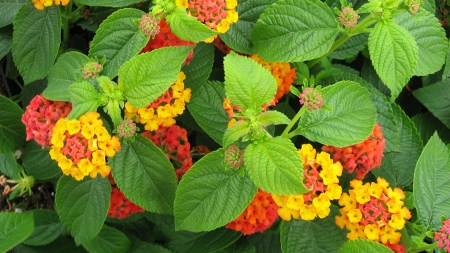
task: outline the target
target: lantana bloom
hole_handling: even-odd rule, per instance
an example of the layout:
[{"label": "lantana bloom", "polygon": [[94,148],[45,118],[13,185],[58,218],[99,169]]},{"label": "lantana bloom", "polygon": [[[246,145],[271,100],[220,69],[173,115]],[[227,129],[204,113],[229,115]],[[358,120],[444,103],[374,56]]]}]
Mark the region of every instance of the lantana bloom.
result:
[{"label": "lantana bloom", "polygon": [[324,152],[317,154],[311,144],[303,144],[302,147],[298,152],[302,159],[304,168],[303,175],[303,182],[306,188],[313,189],[309,192],[301,195],[271,195],[279,207],[278,212],[279,216],[284,220],[289,221],[293,218],[297,220],[300,216],[302,220],[313,220],[317,217],[324,218],[328,216],[330,212],[331,200],[339,199],[342,192],[338,177],[342,175],[342,165],[338,162],[333,162],[328,153]]},{"label": "lantana bloom", "polygon": [[356,179],[363,179],[367,173],[374,169],[380,167],[382,158],[384,156],[383,152],[385,148],[385,139],[382,134],[380,125],[376,124],[372,133],[363,142],[346,147],[341,148],[329,146],[323,146],[321,150],[331,153],[334,161],[340,161],[346,171],[351,174],[356,170]]},{"label": "lantana bloom", "polygon": [[144,212],[145,210],[132,202],[120,191],[111,175],[109,175],[109,179],[112,189],[110,197],[111,197],[109,210],[108,211],[108,217],[113,218],[123,219],[128,217],[135,213]]},{"label": "lantana bloom", "polygon": [[257,193],[247,208],[234,220],[226,225],[226,228],[232,229],[236,231],[241,231],[244,235],[248,235],[257,232],[263,232],[273,224],[278,217],[277,211],[278,207],[273,200],[270,194],[259,189]]},{"label": "lantana bloom", "polygon": [[53,5],[53,4],[58,5],[66,6],[71,1],[69,0],[32,0],[33,4],[34,2],[34,7],[39,10],[43,10],[45,6],[46,7],[49,7]]},{"label": "lantana bloom", "polygon": [[439,248],[443,249],[447,252],[450,252],[450,219],[448,219],[443,222],[443,225],[440,231],[435,232],[435,236],[434,238],[438,243]]},{"label": "lantana bloom", "polygon": [[135,121],[144,124],[147,131],[156,131],[160,126],[169,127],[176,123],[174,117],[182,114],[185,109],[185,103],[190,101],[191,95],[191,88],[184,88],[184,81],[186,77],[184,73],[180,72],[177,80],[166,92],[150,104],[143,108],[135,108],[128,102],[125,103],[125,116],[130,119],[136,117]]},{"label": "lantana bloom", "polygon": [[107,164],[106,157],[113,157],[120,150],[121,146],[119,140],[116,136],[111,136],[103,125],[103,121],[99,119],[100,114],[96,112],[89,112],[81,116],[79,120],[73,119],[74,120],[62,119],[58,120],[54,126],[51,141],[52,146],[49,153],[52,159],[57,161],[59,166],[65,175],[70,175],[77,180],[82,180],[86,175],[95,178],[99,173],[103,178],[110,174],[111,168]]},{"label": "lantana bloom", "polygon": [[50,142],[52,134],[52,129],[55,124],[58,120],[67,116],[70,112],[72,108],[72,104],[67,102],[63,102],[53,101],[45,99],[42,95],[37,95],[31,100],[29,105],[26,108],[21,120],[26,127],[26,140],[34,139],[37,143],[43,147],[43,148],[50,147]]},{"label": "lantana bloom", "polygon": [[359,239],[357,238],[367,239],[384,244],[396,245],[400,241],[401,233],[397,231],[400,230],[405,226],[405,219],[411,219],[411,212],[404,206],[405,193],[399,188],[391,188],[386,180],[381,178],[377,178],[377,182],[364,183],[360,180],[355,179],[350,182],[351,189],[347,193],[343,193],[339,200],[340,210],[341,216],[335,216],[336,223],[341,229],[345,227],[350,232],[346,235],[349,240]]}]

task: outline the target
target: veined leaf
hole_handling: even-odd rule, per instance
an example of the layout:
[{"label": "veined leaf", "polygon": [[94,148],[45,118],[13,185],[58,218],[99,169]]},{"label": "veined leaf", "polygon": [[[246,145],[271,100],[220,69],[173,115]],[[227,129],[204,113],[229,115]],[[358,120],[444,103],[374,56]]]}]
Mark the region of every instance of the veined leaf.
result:
[{"label": "veined leaf", "polygon": [[389,248],[379,243],[375,242],[365,239],[359,239],[355,240],[350,240],[345,243],[339,248],[338,253],[358,252],[371,253],[392,253],[393,251],[389,249]]},{"label": "veined leaf", "polygon": [[[0,28],[8,25],[13,23],[13,20],[17,12],[20,8],[26,1],[27,0],[0,0]],[[0,59],[2,58],[1,56]]]},{"label": "veined leaf", "polygon": [[325,55],[331,47],[339,31],[337,25],[334,14],[330,8],[324,3],[318,0],[280,0],[265,9],[259,20],[257,21],[252,34],[252,40],[255,52],[263,59],[270,62],[299,62],[313,59]]},{"label": "veined leaf", "polygon": [[198,42],[203,41],[217,34],[217,32],[209,28],[204,24],[200,22],[197,18],[188,16],[186,10],[186,9],[178,7],[167,17],[167,21],[170,26],[172,32],[178,37],[183,40],[194,42]]},{"label": "veined leaf", "polygon": [[69,119],[78,119],[82,115],[88,112],[95,111],[101,105],[99,97],[100,95],[97,91],[93,85],[86,81],[81,81],[83,82],[78,82],[74,83],[68,87],[68,92],[71,99],[70,100],[72,103],[72,109],[68,116]]},{"label": "veined leaf", "polygon": [[0,135],[0,153],[4,153],[14,151],[25,144],[25,125],[21,121],[21,117],[24,112],[19,106],[9,99],[1,95],[0,96]]},{"label": "veined leaf", "polygon": [[363,33],[356,36],[354,36],[350,38],[335,50],[329,55],[331,58],[338,59],[347,59],[355,56],[362,50],[367,46],[368,40],[368,35],[367,33]]},{"label": "veined leaf", "polygon": [[22,165],[28,175],[32,176],[38,180],[48,180],[56,178],[62,174],[61,170],[58,165],[56,161],[51,159],[49,155],[50,148],[43,148],[38,144],[34,141],[27,142],[27,144],[23,153],[22,160]]},{"label": "veined leaf", "polygon": [[[449,76],[450,78],[450,55],[449,53],[447,53],[446,61],[445,62],[445,66],[442,73],[442,80],[444,80],[448,78]],[[448,52],[450,51],[450,41],[448,41],[447,46],[447,52]]]},{"label": "veined leaf", "polygon": [[268,111],[260,113],[257,117],[258,121],[263,127],[265,127],[270,125],[289,124],[291,120],[284,114],[278,111]]},{"label": "veined leaf", "polygon": [[101,231],[91,240],[82,244],[84,248],[86,248],[89,252],[102,253],[118,253],[127,252],[132,242],[127,238],[127,236],[120,231],[114,228],[110,227],[104,224]]},{"label": "veined leaf", "polygon": [[34,219],[33,212],[28,211],[23,213],[7,212],[0,212],[0,224],[2,224],[0,227],[0,252],[5,252],[9,250],[13,247],[21,242],[31,235],[34,229]]},{"label": "veined leaf", "polygon": [[[214,59],[214,47],[213,43],[201,43],[203,42],[197,44],[193,50],[194,52],[193,56],[189,64],[182,65],[182,71],[186,74],[186,79],[184,80],[185,88],[191,88],[193,94],[202,86],[209,77],[211,73],[213,65]],[[191,98],[192,100],[195,96]]]},{"label": "veined leaf", "polygon": [[61,233],[64,229],[63,225],[60,222],[57,213],[54,211],[43,209],[37,209],[32,211],[34,215],[34,232],[22,243],[29,245],[44,245],[48,244],[56,239]]},{"label": "veined leaf", "polygon": [[7,27],[0,28],[0,59],[1,59],[7,55],[10,51],[12,46],[12,41],[13,31],[12,26],[5,26]]},{"label": "veined leaf", "polygon": [[76,3],[81,5],[82,4],[88,5],[91,6],[97,6],[116,7],[123,7],[128,6],[132,4],[142,2],[139,0],[76,0]]},{"label": "veined leaf", "polygon": [[226,248],[220,251],[217,251],[217,253],[257,253],[255,246],[254,246],[249,242],[247,238],[243,236],[244,237],[241,237],[235,242]]},{"label": "veined leaf", "polygon": [[11,151],[4,153],[0,153],[0,173],[8,177],[13,179],[18,178],[21,172],[13,152]]},{"label": "veined leaf", "polygon": [[249,123],[245,121],[237,121],[234,125],[226,129],[226,131],[223,137],[223,147],[227,147],[231,144],[235,142],[240,138],[247,134],[248,134],[249,130],[250,130]]},{"label": "veined leaf", "polygon": [[441,122],[429,112],[418,114],[411,118],[421,138],[423,143],[427,142],[435,132],[437,132],[442,141],[447,144],[450,142],[450,132],[448,128]]}]

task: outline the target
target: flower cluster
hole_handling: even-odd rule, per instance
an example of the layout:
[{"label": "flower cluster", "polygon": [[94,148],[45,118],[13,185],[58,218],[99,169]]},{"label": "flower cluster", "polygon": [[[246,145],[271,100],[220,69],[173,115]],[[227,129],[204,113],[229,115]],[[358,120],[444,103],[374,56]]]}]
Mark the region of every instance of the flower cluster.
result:
[{"label": "flower cluster", "polygon": [[[147,44],[141,51],[141,53],[149,52],[156,49],[165,47],[174,46],[191,46],[197,44],[192,42],[182,40],[172,33],[171,29],[163,17],[159,22],[159,32],[151,38]],[[189,63],[193,56],[194,51],[192,50],[189,54],[185,62],[187,64]]]},{"label": "flower cluster", "polygon": [[94,60],[95,61],[90,61],[84,64],[84,66],[82,70],[83,76],[81,76],[85,79],[91,78],[95,79],[100,72],[101,72],[103,68],[102,64],[101,64]]},{"label": "flower cluster", "polygon": [[385,148],[385,139],[382,134],[380,125],[376,124],[373,131],[370,136],[366,138],[363,142],[346,147],[340,148],[329,146],[323,146],[321,149],[332,154],[334,161],[340,161],[348,173],[352,173],[356,170],[356,179],[363,179],[368,172],[380,166],[383,155],[384,157],[383,151]]},{"label": "flower cluster", "polygon": [[125,119],[118,125],[116,130],[118,137],[128,139],[134,136],[134,135],[138,129],[132,119]]},{"label": "flower cluster", "polygon": [[149,36],[152,40],[159,32],[159,22],[150,14],[147,13],[143,15],[139,22],[139,26],[141,31],[147,36]]},{"label": "flower cluster", "polygon": [[58,120],[67,116],[70,112],[72,108],[72,104],[67,102],[58,102],[45,99],[42,95],[37,95],[31,100],[29,105],[26,108],[21,120],[26,127],[26,133],[27,135],[26,140],[34,139],[36,142],[44,148],[46,147],[50,147],[50,142],[52,134],[52,129],[54,125]]},{"label": "flower cluster", "polygon": [[187,132],[184,128],[174,125],[170,127],[165,127],[161,126],[155,131],[147,131],[141,134],[145,137],[149,139],[165,153],[174,166],[178,179],[181,180],[181,178],[192,166],[192,159],[190,153],[190,144],[187,137]]},{"label": "flower cluster", "polygon": [[111,195],[110,194],[111,199],[110,206],[108,212],[108,217],[113,218],[123,219],[128,217],[135,213],[144,212],[145,210],[130,201],[119,189],[115,183],[114,179],[109,174],[109,180],[111,184],[112,188]]},{"label": "flower cluster", "polygon": [[238,169],[240,167],[244,164],[243,156],[244,152],[244,150],[239,149],[239,147],[234,144],[231,144],[224,152],[224,159],[226,164],[230,167],[234,169]]},{"label": "flower cluster", "polygon": [[353,8],[346,6],[340,11],[338,19],[339,20],[339,24],[346,27],[347,28],[354,28],[358,20],[359,16],[356,11],[353,10]]},{"label": "flower cluster", "polygon": [[303,182],[306,188],[312,189],[311,191],[302,195],[292,195],[288,196],[276,195],[272,196],[279,208],[278,213],[283,220],[290,221],[292,217],[297,220],[300,216],[303,220],[313,220],[317,215],[320,219],[328,216],[330,212],[331,200],[339,199],[342,192],[338,177],[342,175],[342,165],[338,162],[334,163],[327,152],[322,152],[317,155],[315,149],[309,144],[303,144],[299,152],[302,159],[304,168],[303,175]]},{"label": "flower cluster", "polygon": [[305,106],[310,110],[317,110],[323,107],[323,99],[321,94],[317,89],[309,87],[305,87],[307,88],[304,88],[303,92],[299,94],[300,101],[299,99],[300,104]]},{"label": "flower cluster", "polygon": [[343,193],[339,200],[340,210],[341,216],[335,216],[336,223],[341,229],[345,227],[350,232],[346,235],[349,240],[361,238],[392,245],[398,244],[402,234],[396,230],[400,230],[404,227],[405,219],[411,219],[411,213],[405,206],[403,208],[405,195],[403,191],[399,188],[391,189],[387,180],[378,177],[376,182],[362,184],[364,183],[360,180],[355,179],[350,182],[351,190],[347,193]]},{"label": "flower cluster", "polygon": [[32,0],[33,4],[34,2],[34,7],[39,10],[43,10],[45,6],[46,7],[49,7],[53,5],[53,4],[58,5],[66,6],[70,1],[71,0]]},{"label": "flower cluster", "polygon": [[130,119],[136,116],[135,122],[145,124],[145,130],[152,131],[157,130],[159,126],[169,127],[176,123],[174,117],[182,114],[185,109],[185,102],[189,102],[191,97],[191,89],[189,88],[184,89],[184,80],[186,77],[184,73],[180,71],[177,81],[162,95],[150,104],[143,108],[134,108],[128,101],[125,105],[125,116]]},{"label": "flower cluster", "polygon": [[225,226],[236,231],[241,231],[245,235],[252,234],[256,232],[262,232],[271,226],[275,221],[278,217],[277,211],[278,207],[275,203],[270,194],[258,189],[257,193],[247,208],[234,220]]},{"label": "flower cluster", "polygon": [[438,243],[439,248],[443,249],[447,252],[450,252],[450,219],[448,219],[443,222],[443,225],[440,231],[435,232],[435,236],[434,238]]},{"label": "flower cluster", "polygon": [[120,150],[121,146],[119,140],[116,136],[111,137],[107,130],[103,125],[103,121],[99,119],[100,114],[96,112],[89,112],[81,116],[79,120],[73,119],[74,120],[61,119],[57,121],[53,129],[51,141],[52,146],[50,152],[51,159],[56,160],[64,175],[70,175],[77,180],[81,180],[88,175],[93,178],[97,177],[98,172],[103,177],[108,176],[111,169],[106,161],[106,157],[113,157]]},{"label": "flower cluster", "polygon": [[[186,8],[189,15],[197,18],[201,22],[211,29],[216,31],[220,33],[224,33],[228,31],[231,24],[238,22],[238,14],[235,9],[237,5],[237,0],[176,0],[176,5],[179,7]],[[213,42],[217,35],[205,40],[205,42]]]}]

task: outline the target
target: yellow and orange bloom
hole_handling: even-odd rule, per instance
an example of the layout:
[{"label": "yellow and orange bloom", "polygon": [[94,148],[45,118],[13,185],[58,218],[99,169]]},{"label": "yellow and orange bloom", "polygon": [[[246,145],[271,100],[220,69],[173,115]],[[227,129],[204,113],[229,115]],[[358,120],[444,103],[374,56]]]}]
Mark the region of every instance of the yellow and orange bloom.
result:
[{"label": "yellow and orange bloom", "polygon": [[43,10],[45,6],[46,7],[49,7],[53,5],[60,5],[65,6],[71,1],[69,0],[32,0],[33,4],[34,2],[34,7],[39,10]]}]

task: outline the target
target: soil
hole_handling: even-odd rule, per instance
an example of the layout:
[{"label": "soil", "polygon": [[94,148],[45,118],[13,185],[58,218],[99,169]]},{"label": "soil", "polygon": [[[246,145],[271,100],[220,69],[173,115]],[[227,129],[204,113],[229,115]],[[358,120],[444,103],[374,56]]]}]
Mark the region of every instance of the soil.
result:
[{"label": "soil", "polygon": [[[0,195],[0,212],[6,211],[9,212],[22,212],[28,210],[41,209],[45,209],[54,210],[54,187],[52,183],[47,182],[45,183],[39,183],[34,185],[32,189],[33,194],[30,196],[28,192],[26,192],[21,196],[17,196],[11,200],[8,200],[9,194],[5,196]],[[0,192],[3,192],[4,188],[0,186]]]}]

